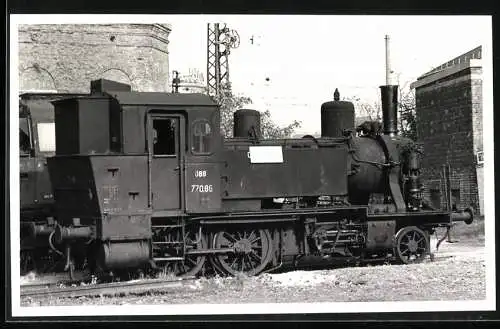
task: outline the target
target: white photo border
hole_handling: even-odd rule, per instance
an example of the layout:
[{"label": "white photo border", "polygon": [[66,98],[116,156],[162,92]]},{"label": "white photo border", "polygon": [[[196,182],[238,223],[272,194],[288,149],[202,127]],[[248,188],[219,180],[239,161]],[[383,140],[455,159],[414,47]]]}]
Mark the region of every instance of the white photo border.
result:
[{"label": "white photo border", "polygon": [[[18,96],[19,90],[18,63],[18,26],[22,24],[99,24],[168,22],[170,15],[88,15],[84,14],[72,15],[54,15],[50,14],[32,15],[12,14],[10,18],[10,140],[10,214],[11,286],[12,317],[47,317],[56,316],[73,317],[77,316],[176,315],[256,314],[354,313],[421,312],[482,311],[496,311],[495,252],[495,194],[493,180],[494,175],[493,118],[493,77],[492,34],[486,37],[483,44],[483,110],[484,162],[485,182],[491,182],[484,185],[485,207],[485,231],[486,294],[486,299],[477,301],[369,302],[299,303],[226,304],[143,305],[123,306],[58,306],[20,307],[20,279],[19,262],[19,214],[20,210],[19,193],[19,140],[17,133],[19,128],[18,115]],[[257,15],[246,16],[236,15],[182,15],[189,19],[202,19],[206,21],[222,21],[229,22],[244,19],[258,19]],[[491,32],[492,16],[483,16],[489,23]]]}]

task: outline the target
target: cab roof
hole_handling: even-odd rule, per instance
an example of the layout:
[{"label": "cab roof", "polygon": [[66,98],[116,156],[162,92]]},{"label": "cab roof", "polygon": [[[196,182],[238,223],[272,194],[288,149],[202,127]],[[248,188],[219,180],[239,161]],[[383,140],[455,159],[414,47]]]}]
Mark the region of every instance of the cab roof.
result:
[{"label": "cab roof", "polygon": [[107,92],[112,97],[116,99],[121,105],[154,105],[158,106],[165,105],[192,106],[215,106],[218,104],[212,100],[212,98],[207,95],[199,93],[191,93],[187,94],[175,93],[149,92],[114,92]]},{"label": "cab roof", "polygon": [[78,98],[83,99],[90,98],[106,98],[110,97],[114,99],[122,106],[138,105],[147,106],[208,106],[212,107],[218,105],[210,96],[199,93],[192,93],[186,94],[174,93],[152,92],[114,91],[108,91],[103,93],[99,92],[88,95],[85,97],[73,97],[56,99],[52,101],[53,104],[65,102],[69,101],[70,102]]}]

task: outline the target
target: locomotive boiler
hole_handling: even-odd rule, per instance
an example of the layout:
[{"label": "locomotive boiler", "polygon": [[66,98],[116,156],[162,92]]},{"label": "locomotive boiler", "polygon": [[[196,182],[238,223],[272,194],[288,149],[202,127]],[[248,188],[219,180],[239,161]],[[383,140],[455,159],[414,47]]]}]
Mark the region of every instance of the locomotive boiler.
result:
[{"label": "locomotive boiler", "polygon": [[130,86],[105,80],[91,82],[91,95],[55,100],[56,155],[48,159],[57,216],[54,247],[65,256],[66,270],[87,267],[94,272],[114,272],[133,269],[168,270],[180,275],[195,275],[209,267],[221,273],[256,275],[295,261],[303,256],[316,255],[325,258],[339,257],[352,260],[385,259],[408,263],[422,260],[430,252],[429,237],[436,227],[450,227],[453,221],[472,222],[473,209],[456,212],[428,208],[422,198],[418,147],[410,140],[397,136],[397,86],[382,86],[383,132],[375,122],[368,122],[355,129],[353,103],[339,101],[338,91],[333,101],[322,105],[322,136],[273,140],[261,138],[259,111],[242,109],[234,114],[234,138],[225,139],[221,134],[219,106],[208,96],[200,94],[174,94],[131,91]]}]

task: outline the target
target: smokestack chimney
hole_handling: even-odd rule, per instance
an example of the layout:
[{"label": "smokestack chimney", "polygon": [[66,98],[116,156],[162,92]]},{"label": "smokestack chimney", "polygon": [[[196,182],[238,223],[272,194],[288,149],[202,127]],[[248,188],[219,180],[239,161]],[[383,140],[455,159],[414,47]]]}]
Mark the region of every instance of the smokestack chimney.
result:
[{"label": "smokestack chimney", "polygon": [[388,135],[393,136],[397,135],[397,119],[398,97],[398,85],[386,85],[384,86],[380,86],[381,90],[382,111],[383,119],[383,124],[384,134]]}]

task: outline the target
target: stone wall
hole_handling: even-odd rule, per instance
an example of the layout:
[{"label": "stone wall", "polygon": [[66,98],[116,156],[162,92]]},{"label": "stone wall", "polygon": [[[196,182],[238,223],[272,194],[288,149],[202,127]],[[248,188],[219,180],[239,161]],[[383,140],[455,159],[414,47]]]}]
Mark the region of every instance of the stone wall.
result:
[{"label": "stone wall", "polygon": [[76,24],[56,24],[52,25],[23,25],[19,27],[19,72],[20,90],[56,90],[62,92],[89,92],[91,80],[102,78],[112,79],[131,84],[133,89],[139,91],[168,91],[169,77],[168,44],[168,37],[171,30],[168,25],[160,24],[122,24],[100,25]]}]

